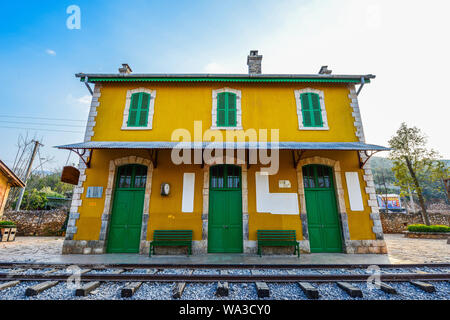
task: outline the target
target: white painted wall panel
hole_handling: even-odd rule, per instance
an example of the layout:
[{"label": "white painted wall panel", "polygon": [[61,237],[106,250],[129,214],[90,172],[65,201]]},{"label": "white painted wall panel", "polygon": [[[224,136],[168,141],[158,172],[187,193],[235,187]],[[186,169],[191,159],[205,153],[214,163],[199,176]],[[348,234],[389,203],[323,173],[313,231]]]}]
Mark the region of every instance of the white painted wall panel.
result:
[{"label": "white painted wall panel", "polygon": [[262,172],[255,172],[256,192],[256,200],[257,212],[262,212],[274,214],[299,214],[298,197],[297,193],[269,193],[269,176],[261,173]]},{"label": "white painted wall panel", "polygon": [[193,212],[194,208],[194,195],[195,177],[195,173],[184,173],[183,180],[182,204],[182,212]]},{"label": "white painted wall panel", "polygon": [[353,211],[363,211],[364,209],[363,202],[360,185],[359,178],[359,176],[357,172],[346,172],[345,174],[347,186],[348,196],[349,196],[350,208]]}]

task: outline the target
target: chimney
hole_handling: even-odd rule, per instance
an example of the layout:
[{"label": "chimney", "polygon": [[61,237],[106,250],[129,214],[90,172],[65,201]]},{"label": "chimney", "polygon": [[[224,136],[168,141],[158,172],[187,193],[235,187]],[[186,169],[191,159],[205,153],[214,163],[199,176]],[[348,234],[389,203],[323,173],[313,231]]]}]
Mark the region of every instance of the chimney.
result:
[{"label": "chimney", "polygon": [[247,58],[248,72],[250,75],[253,74],[261,74],[261,67],[262,55],[258,55],[258,50],[251,50],[250,53]]},{"label": "chimney", "polygon": [[330,70],[329,71],[328,66],[322,66],[319,72],[319,74],[323,74],[328,75],[332,73],[332,70]]},{"label": "chimney", "polygon": [[120,74],[128,74],[132,73],[132,71],[131,67],[127,64],[126,63],[121,65],[123,66],[118,69],[118,70]]}]

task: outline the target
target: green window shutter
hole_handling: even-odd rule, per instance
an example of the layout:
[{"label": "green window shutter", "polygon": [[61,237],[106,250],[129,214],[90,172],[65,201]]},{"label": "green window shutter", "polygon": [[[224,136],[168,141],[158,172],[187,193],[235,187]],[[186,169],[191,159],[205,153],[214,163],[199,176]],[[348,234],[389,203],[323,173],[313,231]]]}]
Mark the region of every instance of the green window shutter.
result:
[{"label": "green window shutter", "polygon": [[129,113],[128,117],[127,126],[135,126],[136,124],[138,108],[139,99],[139,95],[137,94],[133,94],[131,97],[131,101],[130,106]]},{"label": "green window shutter", "polygon": [[218,127],[227,125],[226,124],[226,111],[225,100],[226,94],[224,93],[219,93],[217,96],[217,125]]},{"label": "green window shutter", "polygon": [[149,105],[150,99],[150,95],[146,93],[141,93],[141,100],[139,118],[139,126],[143,126],[143,127],[147,126],[148,120]]},{"label": "green window shutter", "polygon": [[149,105],[151,97],[148,93],[136,93],[132,95],[131,100],[128,119],[127,125],[130,127],[143,127],[147,126],[148,120]]},{"label": "green window shutter", "polygon": [[217,96],[217,126],[224,126],[229,127],[236,126],[236,115],[237,111],[236,106],[236,94],[227,92],[223,93],[219,93]]},{"label": "green window shutter", "polygon": [[320,98],[318,94],[312,93],[303,93],[300,97],[302,109],[303,123],[303,127],[321,127],[323,126],[321,110],[320,102]]},{"label": "green window shutter", "polygon": [[307,93],[303,93],[305,94],[301,94],[300,98],[301,102],[302,113],[303,121],[303,126],[306,127],[311,127],[312,125],[311,108],[309,98],[309,94]]},{"label": "green window shutter", "polygon": [[313,111],[313,118],[314,126],[318,127],[322,127],[323,126],[322,119],[322,115],[320,103],[320,98],[318,94],[310,94],[311,103]]},{"label": "green window shutter", "polygon": [[236,112],[237,114],[236,105],[236,94],[232,93],[227,93],[227,102],[228,110],[227,114],[228,118],[227,125],[230,126],[236,126]]}]

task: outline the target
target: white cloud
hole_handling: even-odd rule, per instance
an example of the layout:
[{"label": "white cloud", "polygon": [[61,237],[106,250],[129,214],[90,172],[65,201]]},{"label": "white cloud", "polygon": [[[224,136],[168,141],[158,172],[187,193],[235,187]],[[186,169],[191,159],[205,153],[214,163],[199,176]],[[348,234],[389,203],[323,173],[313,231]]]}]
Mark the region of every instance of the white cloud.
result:
[{"label": "white cloud", "polygon": [[71,94],[68,94],[67,98],[67,102],[72,105],[74,105],[82,107],[86,107],[90,105],[92,98],[92,96],[88,94],[80,97],[75,97]]},{"label": "white cloud", "polygon": [[362,74],[373,73],[378,77],[364,87],[359,98],[366,139],[368,143],[373,143],[387,146],[388,141],[404,120],[409,126],[417,126],[429,136],[429,146],[434,148],[446,158],[450,158],[450,145],[448,141],[448,122],[450,111],[445,94],[448,90],[447,76],[450,72],[448,61],[450,54],[450,44],[447,40],[450,21],[446,16],[450,9],[450,2],[431,1],[426,3],[410,1],[354,1],[326,1],[299,2],[296,8],[291,2],[289,10],[273,12],[273,19],[278,22],[254,35],[248,47],[258,49],[263,56],[262,68],[264,73],[317,73],[321,65],[328,65],[334,74]]},{"label": "white cloud", "polygon": [[55,51],[50,49],[46,49],[46,51],[45,51],[48,55],[55,56],[56,56],[56,52]]},{"label": "white cloud", "polygon": [[84,95],[84,96],[77,98],[76,101],[81,104],[86,106],[90,105],[92,98],[92,96],[90,95]]},{"label": "white cloud", "polygon": [[227,73],[229,72],[227,68],[220,64],[216,62],[211,62],[204,67],[204,72],[207,73]]}]

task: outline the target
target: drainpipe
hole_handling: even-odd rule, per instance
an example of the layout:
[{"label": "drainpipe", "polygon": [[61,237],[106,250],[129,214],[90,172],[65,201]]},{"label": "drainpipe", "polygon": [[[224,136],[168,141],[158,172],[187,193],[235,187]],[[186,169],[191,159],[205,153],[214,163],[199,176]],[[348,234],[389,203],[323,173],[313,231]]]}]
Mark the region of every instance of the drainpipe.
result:
[{"label": "drainpipe", "polygon": [[365,81],[364,77],[361,77],[361,84],[356,94],[358,96],[362,89],[365,83]]},{"label": "drainpipe", "polygon": [[85,85],[89,91],[92,96],[93,96],[93,91],[89,85],[88,81],[88,77],[86,75],[84,82]]}]

